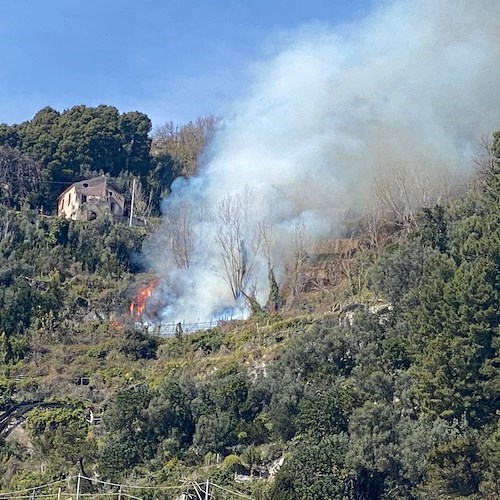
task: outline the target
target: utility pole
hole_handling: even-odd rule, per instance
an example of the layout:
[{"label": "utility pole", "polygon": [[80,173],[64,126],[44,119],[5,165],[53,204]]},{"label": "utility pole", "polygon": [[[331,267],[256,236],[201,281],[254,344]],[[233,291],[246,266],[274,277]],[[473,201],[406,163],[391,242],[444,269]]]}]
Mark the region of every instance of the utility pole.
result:
[{"label": "utility pole", "polygon": [[79,500],[80,498],[80,484],[81,476],[79,472],[77,480],[77,488],[76,493],[75,500]]},{"label": "utility pole", "polygon": [[209,486],[210,484],[208,479],[207,478],[206,485],[205,496],[205,500],[209,500]]},{"label": "utility pole", "polygon": [[133,216],[134,205],[135,195],[135,187],[136,181],[134,177],[133,181],[132,190],[131,206],[130,213],[129,226],[132,226]]}]

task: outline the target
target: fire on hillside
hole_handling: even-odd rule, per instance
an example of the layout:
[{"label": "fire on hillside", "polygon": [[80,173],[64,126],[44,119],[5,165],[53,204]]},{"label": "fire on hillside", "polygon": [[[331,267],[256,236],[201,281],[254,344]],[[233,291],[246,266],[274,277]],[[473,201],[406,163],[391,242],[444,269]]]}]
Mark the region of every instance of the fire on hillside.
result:
[{"label": "fire on hillside", "polygon": [[155,278],[147,284],[139,289],[136,295],[132,301],[130,305],[130,314],[132,318],[140,318],[145,311],[148,300],[152,295],[155,289],[159,282],[159,278]]}]

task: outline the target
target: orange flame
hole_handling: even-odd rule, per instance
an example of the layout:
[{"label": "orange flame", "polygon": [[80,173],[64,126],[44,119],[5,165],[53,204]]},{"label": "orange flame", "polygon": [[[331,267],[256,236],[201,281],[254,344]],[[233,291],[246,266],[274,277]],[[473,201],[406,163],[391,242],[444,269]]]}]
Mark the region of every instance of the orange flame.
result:
[{"label": "orange flame", "polygon": [[159,279],[155,279],[142,288],[140,288],[135,297],[132,301],[130,305],[130,312],[131,316],[135,318],[139,318],[143,313],[148,299],[153,293],[154,289],[158,283]]}]

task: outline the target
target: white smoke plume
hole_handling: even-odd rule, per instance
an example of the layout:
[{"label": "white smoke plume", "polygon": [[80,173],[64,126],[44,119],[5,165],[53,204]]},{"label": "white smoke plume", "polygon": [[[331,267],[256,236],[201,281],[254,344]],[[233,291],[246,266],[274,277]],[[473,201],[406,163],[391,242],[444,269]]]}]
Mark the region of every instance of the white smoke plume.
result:
[{"label": "white smoke plume", "polygon": [[[245,308],[238,291],[253,292],[262,304],[268,294],[268,261],[282,280],[283,264],[290,252],[296,224],[303,224],[311,240],[341,234],[346,215],[358,212],[369,199],[376,173],[401,164],[413,169],[433,183],[444,172],[457,172],[469,167],[481,138],[500,127],[500,2],[493,0],[410,0],[385,3],[361,23],[336,29],[315,25],[281,37],[268,61],[259,65],[246,100],[235,104],[234,115],[213,140],[199,174],[191,180],[177,180],[164,204],[164,222],[149,243],[146,252],[160,276],[164,318],[173,321],[193,321],[209,319],[235,307]],[[233,275],[237,285],[228,278],[228,264]]]}]

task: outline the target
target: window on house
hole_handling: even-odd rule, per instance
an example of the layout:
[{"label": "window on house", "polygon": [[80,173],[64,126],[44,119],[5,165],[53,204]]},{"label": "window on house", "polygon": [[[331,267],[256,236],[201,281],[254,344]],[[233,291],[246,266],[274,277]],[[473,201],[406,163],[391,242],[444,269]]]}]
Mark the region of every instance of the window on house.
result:
[{"label": "window on house", "polygon": [[87,197],[86,195],[82,195],[82,203],[86,203],[87,201]]}]

